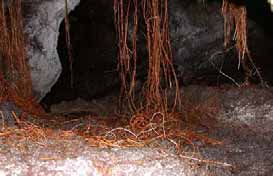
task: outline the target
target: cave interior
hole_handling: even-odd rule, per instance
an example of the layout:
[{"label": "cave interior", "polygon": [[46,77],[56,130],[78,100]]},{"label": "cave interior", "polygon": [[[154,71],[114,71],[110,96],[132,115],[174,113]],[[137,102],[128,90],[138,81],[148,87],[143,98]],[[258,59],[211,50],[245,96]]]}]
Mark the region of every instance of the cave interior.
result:
[{"label": "cave interior", "polygon": [[[148,175],[236,175],[272,175],[273,137],[272,123],[273,111],[273,61],[272,57],[273,47],[273,15],[267,0],[225,0],[247,8],[249,25],[247,38],[251,55],[266,84],[262,85],[257,73],[254,69],[247,85],[245,81],[245,72],[239,64],[237,52],[234,48],[235,40],[231,42],[233,46],[226,52],[224,47],[223,16],[221,12],[221,0],[171,0],[168,7],[171,51],[173,55],[173,65],[179,87],[174,86],[167,91],[161,90],[162,109],[150,108],[155,106],[146,106],[147,100],[146,91],[149,72],[148,66],[150,61],[148,56],[145,20],[139,17],[138,21],[137,42],[136,85],[133,93],[123,99],[124,109],[120,109],[120,91],[122,85],[118,68],[119,41],[114,18],[113,3],[118,1],[100,0],[80,0],[79,4],[69,13],[69,34],[71,47],[72,65],[70,59],[65,19],[62,20],[59,31],[57,48],[46,46],[49,52],[44,55],[42,47],[33,57],[36,65],[31,69],[39,79],[32,82],[45,83],[34,93],[37,97],[49,92],[38,103],[35,98],[12,97],[11,101],[7,90],[7,100],[2,101],[2,88],[0,84],[0,144],[0,174],[13,175]],[[47,73],[59,73],[61,67],[50,69],[51,63],[58,64],[56,49],[62,69],[55,85],[51,84],[55,77]],[[177,91],[181,97],[181,104],[171,107],[169,100],[173,100]],[[132,14],[129,15],[128,46],[132,48],[130,38],[132,34]],[[40,37],[51,44],[52,40],[47,40],[49,29]],[[52,1],[39,0],[36,4],[51,5]],[[163,90],[169,81],[159,80],[159,84]],[[43,59],[50,63],[38,65]],[[56,37],[57,30],[54,30],[54,42]],[[58,12],[56,17],[64,16]],[[161,64],[158,70],[162,71]],[[48,92],[48,87],[52,86]]]},{"label": "cave interior", "polygon": [[[106,1],[88,1],[82,0],[78,6],[69,14],[70,32],[70,39],[71,37],[73,67],[71,73],[66,42],[65,24],[63,19],[61,26],[60,25],[57,51],[62,65],[62,71],[58,80],[51,90],[43,99],[41,103],[48,111],[51,105],[59,103],[62,101],[71,101],[80,98],[86,101],[91,101],[94,99],[104,97],[111,94],[119,95],[120,83],[119,74],[117,70],[117,46],[118,46],[116,33],[113,14],[113,4]],[[174,62],[179,81],[181,87],[198,84],[198,85],[219,86],[226,84],[233,85],[232,81],[220,73],[218,69],[209,69],[198,72],[191,78],[184,80],[179,77],[180,73],[180,65],[176,63],[176,58]],[[272,40],[273,32],[272,22],[273,16],[266,1],[252,1],[243,4],[247,7],[249,19],[253,20],[266,34]],[[252,41],[252,36],[248,36],[250,49],[255,51],[251,53],[255,59],[257,66],[261,71],[266,82],[270,85],[273,83],[273,73],[271,70],[273,64],[270,53],[271,48],[261,41]],[[242,70],[237,68],[238,62],[235,51],[225,55],[223,60],[220,65],[222,72],[230,76],[239,83],[244,82],[244,74]],[[140,71],[148,65],[143,58],[147,57],[143,40],[145,40],[145,29],[144,24],[140,25],[139,34],[140,41],[138,44],[138,53],[139,57],[138,66],[138,73],[137,78],[140,84],[144,82],[146,75],[145,71]],[[255,53],[256,47],[268,47],[265,53]],[[257,84],[260,81],[254,78],[251,83]],[[207,1],[207,6],[215,1]]]}]

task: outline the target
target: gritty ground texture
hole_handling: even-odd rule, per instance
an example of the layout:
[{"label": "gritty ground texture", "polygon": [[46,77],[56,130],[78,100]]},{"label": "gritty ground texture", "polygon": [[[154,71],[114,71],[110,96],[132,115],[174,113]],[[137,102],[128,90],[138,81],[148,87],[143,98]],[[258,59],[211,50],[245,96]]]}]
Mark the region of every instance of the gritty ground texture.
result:
[{"label": "gritty ground texture", "polygon": [[[176,155],[160,152],[160,150],[143,148],[141,149],[103,149],[91,148],[84,144],[77,141],[48,141],[47,145],[47,150],[43,147],[35,145],[28,145],[28,152],[24,154],[19,151],[12,149],[7,149],[8,154],[0,154],[1,162],[0,166],[2,174],[11,175],[79,175],[97,176],[112,175],[118,176],[125,175],[174,175],[200,175],[200,169],[193,169],[188,162],[180,160]],[[207,175],[203,171],[201,175]]]},{"label": "gritty ground texture", "polygon": [[[191,142],[196,146],[193,154],[193,147],[186,145],[182,147],[182,153],[178,155],[174,152],[174,146],[165,141],[159,141],[160,145],[155,146],[151,145],[140,148],[104,148],[92,147],[83,137],[73,136],[62,138],[49,138],[45,137],[35,141],[12,137],[5,133],[0,132],[0,175],[88,175],[101,176],[114,175],[118,176],[129,175],[169,175],[195,176],[200,175],[231,176],[273,176],[273,134],[272,130],[273,120],[273,96],[272,89],[262,89],[255,87],[233,88],[226,88],[222,89],[210,87],[189,86],[183,89],[183,95],[198,107],[205,104],[208,109],[216,105],[208,101],[216,102],[220,108],[219,112],[215,116],[207,115],[201,118],[202,114],[199,115],[203,123],[196,123],[192,129],[199,133],[205,134],[212,138],[222,142],[220,145],[209,145],[197,140]],[[100,112],[95,112],[97,106],[102,111],[104,111],[102,115],[108,116],[107,108],[103,108],[100,103],[105,103],[105,107],[109,107],[109,104],[114,102],[104,99],[88,104],[81,100],[77,100],[77,102],[86,108],[77,107],[80,112],[89,107],[89,111],[97,114]],[[64,113],[65,102],[54,106],[51,109],[57,114],[59,108],[60,112]],[[67,103],[67,113],[70,109],[75,115],[77,105],[74,109],[72,103]],[[66,126],[66,128],[76,128],[76,121],[71,121],[71,124]],[[60,136],[60,128],[52,129],[56,136]],[[86,123],[81,120],[80,123]]]}]

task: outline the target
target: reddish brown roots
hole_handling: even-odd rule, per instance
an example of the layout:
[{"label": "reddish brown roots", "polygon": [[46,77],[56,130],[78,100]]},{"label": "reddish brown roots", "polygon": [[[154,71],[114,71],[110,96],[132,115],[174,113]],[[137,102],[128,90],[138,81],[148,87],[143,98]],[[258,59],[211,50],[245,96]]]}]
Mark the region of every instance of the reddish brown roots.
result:
[{"label": "reddish brown roots", "polygon": [[0,60],[0,88],[1,94],[0,100],[7,99],[15,102],[19,106],[27,111],[37,112],[41,110],[38,105],[35,101],[32,96],[32,85],[31,78],[26,56],[25,43],[25,38],[23,32],[22,16],[21,7],[21,0],[9,0],[9,7],[7,11],[5,11],[3,1],[0,2],[0,53],[2,56],[2,60]]},{"label": "reddish brown roots", "polygon": [[[224,45],[226,48],[230,46],[231,40],[235,40],[235,47],[237,51],[239,60],[238,68],[239,68],[241,64],[246,74],[246,80],[244,81],[248,82],[249,79],[252,75],[252,70],[254,70],[258,76],[262,85],[264,84],[262,77],[259,70],[257,68],[250,54],[250,53],[247,42],[247,11],[245,6],[239,6],[230,2],[227,0],[223,0],[222,9],[222,13],[224,17],[224,34],[225,36]],[[232,33],[234,33],[233,37]]]},{"label": "reddish brown roots", "polygon": [[5,76],[8,81],[13,84],[13,86],[22,96],[26,97],[30,97],[32,93],[32,86],[30,76],[30,72],[26,60],[25,39],[23,33],[22,19],[21,10],[21,0],[11,0],[9,7],[8,12],[4,11],[3,3],[1,1],[0,10],[0,28],[1,32],[0,41],[0,49],[3,56],[3,65],[5,65],[5,72],[6,72]]},{"label": "reddish brown roots", "polygon": [[[129,102],[131,108],[134,112],[139,108],[135,106],[134,97],[134,91],[136,78],[137,56],[137,43],[136,45],[139,16],[138,16],[139,12],[142,12],[146,27],[146,45],[148,53],[147,79],[145,85],[144,91],[145,99],[143,104],[145,104],[143,108],[147,110],[163,111],[167,111],[168,106],[167,93],[167,88],[175,88],[175,98],[173,99],[172,110],[176,108],[179,102],[179,87],[175,72],[173,67],[168,25],[168,11],[167,6],[168,0],[114,0],[114,7],[116,26],[119,39],[119,52],[118,59],[119,57],[118,70],[119,68],[122,83],[121,90],[121,98],[126,97]],[[132,48],[128,47],[129,36],[128,33],[128,21],[130,17],[130,11],[133,10],[133,22],[134,26],[131,40],[132,42]],[[140,4],[142,8],[139,8],[138,4]],[[163,83],[166,88],[162,88]]]}]

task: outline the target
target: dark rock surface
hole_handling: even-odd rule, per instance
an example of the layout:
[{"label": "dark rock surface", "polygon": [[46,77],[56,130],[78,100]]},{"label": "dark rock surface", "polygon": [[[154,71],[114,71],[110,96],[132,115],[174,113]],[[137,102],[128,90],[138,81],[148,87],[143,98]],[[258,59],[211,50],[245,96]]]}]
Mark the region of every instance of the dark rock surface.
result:
[{"label": "dark rock surface", "polygon": [[[224,53],[223,44],[224,39],[223,26],[223,17],[221,13],[221,6],[219,2],[213,1],[207,1],[202,3],[195,1],[186,0],[186,1],[173,0],[169,2],[170,24],[170,31],[173,50],[174,63],[179,66],[182,81],[187,85],[193,83],[197,78],[202,77],[202,78],[207,77],[212,82],[217,82],[217,76],[221,77],[227,82],[232,82],[219,73],[219,69],[239,82],[242,81],[242,72],[237,70],[238,60],[234,50],[230,50],[228,53]],[[272,67],[272,63],[268,61],[273,49],[273,41],[271,36],[266,34],[263,29],[250,19],[248,19],[248,42],[251,53],[257,65],[261,69],[264,76],[267,76],[269,82],[272,72],[266,68]]]},{"label": "dark rock surface", "polygon": [[21,110],[12,102],[1,102],[0,105],[0,122],[1,126],[3,125],[5,127],[11,127],[15,125],[16,121],[15,122],[14,113],[17,117],[18,116],[21,114]]}]

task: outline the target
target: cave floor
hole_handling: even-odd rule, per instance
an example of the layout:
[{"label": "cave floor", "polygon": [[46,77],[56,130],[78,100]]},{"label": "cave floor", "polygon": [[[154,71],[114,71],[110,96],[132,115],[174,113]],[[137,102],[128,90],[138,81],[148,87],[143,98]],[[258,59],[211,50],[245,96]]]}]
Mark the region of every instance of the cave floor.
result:
[{"label": "cave floor", "polygon": [[[185,140],[180,140],[179,148],[175,139],[163,138],[155,138],[151,141],[143,140],[132,140],[123,133],[117,133],[126,137],[116,141],[114,131],[119,130],[124,131],[130,128],[127,126],[129,119],[125,116],[121,116],[114,111],[116,98],[111,96],[89,102],[79,99],[73,101],[60,103],[51,107],[51,113],[38,118],[30,118],[18,126],[7,128],[0,132],[0,175],[92,175],[96,176],[107,175],[181,175],[189,176],[198,175],[213,175],[268,176],[272,176],[273,170],[273,89],[262,89],[257,87],[237,88],[222,88],[195,86],[191,86],[182,89],[185,111],[181,114],[187,114],[189,117],[181,116],[181,127]],[[111,135],[111,141],[97,136],[104,136]]]}]

